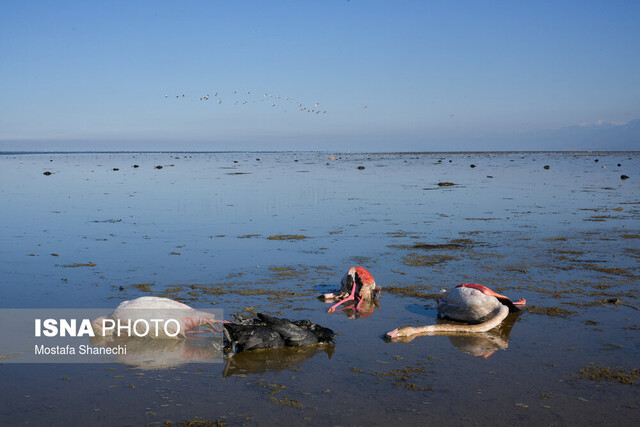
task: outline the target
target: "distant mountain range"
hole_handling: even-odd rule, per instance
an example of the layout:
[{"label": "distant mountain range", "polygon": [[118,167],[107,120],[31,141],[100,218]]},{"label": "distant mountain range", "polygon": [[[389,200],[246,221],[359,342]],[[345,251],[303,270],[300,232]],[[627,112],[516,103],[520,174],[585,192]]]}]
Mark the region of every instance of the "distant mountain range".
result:
[{"label": "distant mountain range", "polygon": [[484,137],[482,142],[500,149],[505,150],[511,147],[518,149],[525,147],[534,150],[631,150],[640,150],[640,118],[624,124],[608,123],[601,123],[571,126],[553,130],[543,130],[533,131],[517,135],[504,135],[493,137]]},{"label": "distant mountain range", "polygon": [[[461,136],[446,138],[429,137],[427,132],[416,138],[414,134],[404,142],[401,137],[393,148],[398,151],[582,151],[589,150],[600,151],[640,151],[640,118],[624,123],[600,122],[559,128],[507,134],[492,133],[474,137]],[[389,138],[387,134],[375,139],[369,135],[352,138],[338,135],[334,139],[314,136],[307,139],[297,136],[293,139],[282,138],[265,140],[256,137],[254,141],[249,137],[241,143],[234,141],[217,141],[123,140],[114,141],[83,139],[50,141],[42,140],[6,141],[0,140],[0,152],[59,151],[190,151],[268,150],[314,150],[337,151],[344,150],[358,152],[389,151]]]}]

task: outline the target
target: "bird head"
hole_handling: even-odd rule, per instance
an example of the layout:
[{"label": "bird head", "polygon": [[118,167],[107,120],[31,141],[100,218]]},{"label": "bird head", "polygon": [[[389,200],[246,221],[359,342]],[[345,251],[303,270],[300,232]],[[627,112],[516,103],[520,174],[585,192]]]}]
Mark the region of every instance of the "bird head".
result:
[{"label": "bird head", "polygon": [[386,333],[384,337],[385,341],[406,341],[404,340],[410,341],[409,338],[417,332],[416,328],[410,327],[400,327]]}]

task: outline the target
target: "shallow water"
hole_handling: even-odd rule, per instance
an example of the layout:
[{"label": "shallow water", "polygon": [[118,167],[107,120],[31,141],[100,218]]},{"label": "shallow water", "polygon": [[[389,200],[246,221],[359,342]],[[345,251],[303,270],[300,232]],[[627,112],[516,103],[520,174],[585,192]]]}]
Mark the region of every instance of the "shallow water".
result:
[{"label": "shallow water", "polygon": [[[183,365],[149,370],[126,364],[0,364],[0,424],[64,425],[70,422],[129,425],[198,419],[236,424],[270,424],[287,420],[320,424],[410,423],[511,424],[637,423],[639,419],[640,379],[633,377],[640,352],[639,270],[640,246],[640,153],[593,153],[450,153],[416,154],[235,153],[0,154],[0,271],[2,279],[2,308],[50,308],[115,307],[121,301],[145,295],[169,296],[194,306],[222,309],[226,315],[249,308],[294,319],[309,318],[337,332],[335,346],[237,355],[221,363]],[[408,343],[387,343],[381,336],[397,326],[435,323],[434,294],[463,282],[478,282],[513,298],[527,298],[528,310],[509,317],[501,329],[480,337],[420,337]],[[367,318],[351,319],[343,312],[331,315],[315,296],[338,288],[340,278],[351,265],[364,265],[383,289],[378,309]],[[590,379],[583,368],[593,365],[623,374],[602,380]],[[301,239],[268,239],[280,235],[305,236]]]}]

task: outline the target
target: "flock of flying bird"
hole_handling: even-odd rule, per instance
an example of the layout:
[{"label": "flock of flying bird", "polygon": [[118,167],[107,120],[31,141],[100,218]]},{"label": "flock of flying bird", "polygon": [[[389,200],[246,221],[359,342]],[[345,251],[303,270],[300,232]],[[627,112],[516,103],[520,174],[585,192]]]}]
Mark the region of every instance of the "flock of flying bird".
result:
[{"label": "flock of flying bird", "polygon": [[[251,90],[246,92],[234,90],[232,99],[228,102],[226,97],[224,103],[230,102],[234,105],[242,105],[263,103],[269,105],[273,108],[283,106],[292,106],[301,112],[313,114],[327,114],[327,111],[321,107],[319,101],[312,104],[304,104],[288,96],[281,96],[279,92],[275,92],[275,94],[265,93],[261,96],[257,97],[253,96]],[[201,95],[195,97],[203,102],[212,102],[216,104],[223,104],[223,96],[218,91],[213,94],[208,93]],[[171,98],[181,100],[189,97],[184,94],[175,95],[175,98],[165,93],[164,98],[167,99]],[[369,107],[363,104],[362,109],[365,110]]]},{"label": "flock of flying bird", "polygon": [[[195,333],[204,328],[214,333],[223,332],[225,349],[232,353],[250,350],[313,345],[333,341],[334,332],[309,320],[292,321],[260,314],[254,319],[237,319],[233,322],[216,318],[214,314],[194,309],[183,303],[162,297],[142,297],[120,304],[111,315],[93,320],[93,328],[97,335],[106,337],[114,330],[105,328],[105,320],[127,320],[178,319],[181,334],[159,334],[151,337],[169,339],[185,339],[189,333]],[[488,331],[498,326],[510,312],[520,311],[527,304],[524,299],[513,302],[507,297],[496,293],[483,285],[475,284],[462,284],[438,298],[438,317],[459,322],[416,327],[399,327],[385,334],[385,338],[394,341],[425,335],[472,334]],[[371,273],[362,267],[351,267],[342,279],[340,291],[319,296],[326,302],[335,302],[329,309],[329,313],[348,309],[366,316],[372,312],[380,292]]]}]

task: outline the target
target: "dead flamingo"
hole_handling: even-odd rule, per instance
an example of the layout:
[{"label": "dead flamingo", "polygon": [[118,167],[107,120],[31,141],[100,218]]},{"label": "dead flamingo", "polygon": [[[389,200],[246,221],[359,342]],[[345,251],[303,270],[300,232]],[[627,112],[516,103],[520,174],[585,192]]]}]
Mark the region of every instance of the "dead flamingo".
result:
[{"label": "dead flamingo", "polygon": [[[150,332],[143,335],[149,338],[172,339],[180,339],[185,338],[187,333],[192,333],[194,329],[204,326],[215,332],[217,324],[226,322],[216,319],[213,313],[196,310],[185,304],[167,298],[150,296],[146,296],[132,300],[122,302],[111,315],[99,317],[92,322],[93,329],[97,336],[106,337],[116,335],[117,326],[112,328],[113,323],[108,321],[114,321],[126,325],[129,320],[134,326],[137,320],[142,328],[150,324]],[[132,327],[128,330],[124,328],[125,336],[139,336],[143,334],[137,328]],[[157,329],[157,335],[155,325],[160,325]],[[162,326],[166,323],[167,329]]]},{"label": "dead flamingo", "polygon": [[419,327],[401,327],[387,333],[386,336],[392,339],[403,338],[421,335],[432,335],[454,333],[468,333],[485,332],[496,327],[506,318],[510,311],[517,311],[526,304],[526,299],[521,299],[513,303],[508,297],[496,293],[483,285],[475,284],[461,284],[445,295],[438,303],[438,317],[470,323],[471,324],[442,324]]},{"label": "dead flamingo", "polygon": [[337,301],[338,302],[328,309],[328,313],[336,312],[337,307],[350,301],[356,302],[355,311],[364,311],[363,306],[370,305],[379,294],[381,288],[377,288],[372,274],[362,267],[358,266],[356,267],[351,267],[341,281],[341,288],[339,292],[325,294],[321,297],[326,301],[331,302]]},{"label": "dead flamingo", "polygon": [[258,312],[257,317],[253,319],[238,319],[238,323],[225,323],[223,327],[226,341],[226,348],[235,353],[251,350],[262,349],[271,349],[285,347],[302,347],[322,343],[327,343],[333,341],[334,331],[316,324],[309,320],[290,321],[289,319],[272,317]]}]

